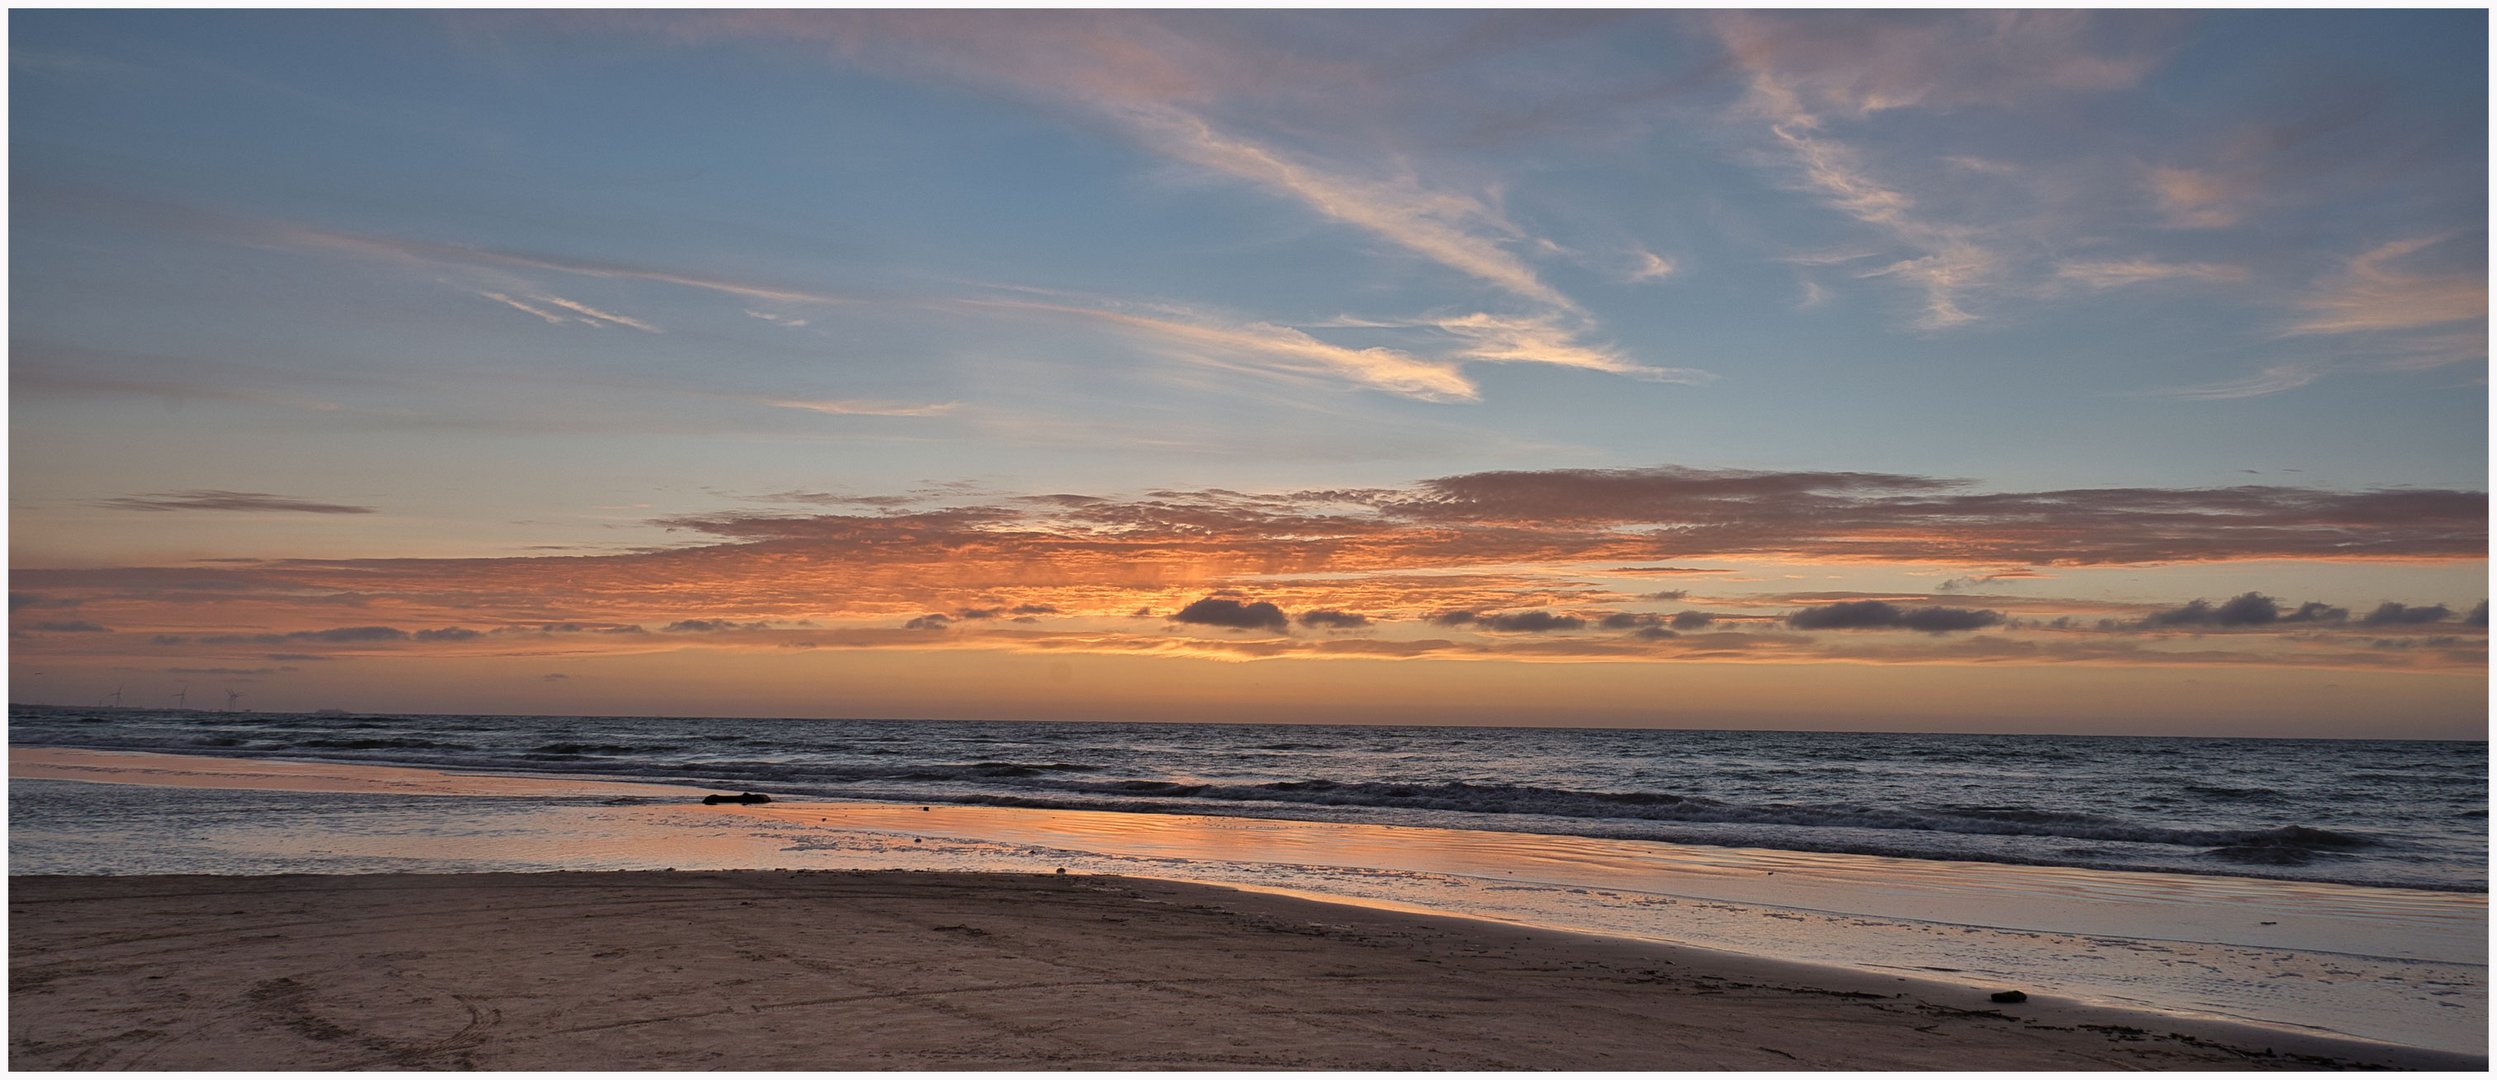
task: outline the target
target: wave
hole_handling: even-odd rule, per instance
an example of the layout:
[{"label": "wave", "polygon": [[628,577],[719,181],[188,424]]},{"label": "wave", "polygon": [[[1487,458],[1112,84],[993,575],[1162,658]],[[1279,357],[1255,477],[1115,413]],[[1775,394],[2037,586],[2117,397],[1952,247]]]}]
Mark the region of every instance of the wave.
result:
[{"label": "wave", "polygon": [[370,738],[326,739],[305,740],[297,745],[314,748],[367,750],[384,749],[443,749],[462,750],[473,749],[468,744],[409,737],[374,737]]},{"label": "wave", "polygon": [[13,708],[10,737],[16,743],[710,785],[785,796],[1381,823],[1928,858],[2036,863],[2485,890],[2485,745],[2148,740],[1819,734],[1224,726],[530,717],[316,717],[237,713],[159,714]]},{"label": "wave", "polygon": [[2306,865],[2322,854],[2355,851],[2377,846],[2375,841],[2355,835],[2301,826],[2286,826],[2281,828],[2237,835],[2229,844],[2206,851],[2204,855],[2233,862],[2266,865]]},{"label": "wave", "polygon": [[647,754],[668,749],[643,745],[560,742],[540,745],[526,752],[531,756],[587,756],[591,755],[614,756]]},{"label": "wave", "polygon": [[1592,792],[1524,785],[1306,780],[1237,785],[1169,781],[1119,780],[1046,784],[1020,796],[983,795],[975,801],[997,805],[1026,805],[996,801],[1008,797],[1075,807],[1063,797],[1083,795],[1215,803],[1258,803],[1437,811],[1467,814],[1814,828],[1840,828],[2048,838],[2307,854],[2360,850],[2386,844],[2382,838],[2296,825],[2256,830],[2175,828],[2086,814],[2017,807],[1937,807],[1920,810],[1790,804],[1750,804],[1656,792]]}]

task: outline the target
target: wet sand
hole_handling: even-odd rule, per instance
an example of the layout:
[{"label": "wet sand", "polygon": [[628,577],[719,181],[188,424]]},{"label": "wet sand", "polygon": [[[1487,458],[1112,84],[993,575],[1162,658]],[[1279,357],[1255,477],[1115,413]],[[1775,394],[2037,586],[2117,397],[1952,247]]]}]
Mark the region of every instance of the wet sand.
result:
[{"label": "wet sand", "polygon": [[16,1069],[1522,1069],[2207,1069],[2360,1066],[2483,1070],[2485,1059],[2257,1028],[2083,1007],[2039,996],[2017,1006],[1990,1003],[1989,991],[1650,944],[1142,879],[889,871],[738,871],[241,877],[19,877],[10,879],[10,1067]]}]

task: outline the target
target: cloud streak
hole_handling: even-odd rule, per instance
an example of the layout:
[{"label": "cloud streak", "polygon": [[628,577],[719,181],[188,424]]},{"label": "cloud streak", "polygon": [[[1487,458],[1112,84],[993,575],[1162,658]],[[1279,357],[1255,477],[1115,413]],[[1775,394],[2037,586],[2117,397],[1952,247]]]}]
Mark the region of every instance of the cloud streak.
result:
[{"label": "cloud streak", "polygon": [[122,496],[98,501],[98,505],[114,509],[154,512],[195,511],[266,513],[369,514],[378,512],[374,507],[320,501],[256,492],[245,492],[209,489]]},{"label": "cloud streak", "polygon": [[1293,159],[1280,150],[1220,131],[1204,118],[1167,105],[1128,104],[1118,109],[1150,146],[1169,156],[1237,178],[1295,200],[1324,217],[1354,226],[1419,256],[1530,301],[1566,312],[1583,313],[1577,304],[1541,280],[1538,274],[1500,243],[1521,233],[1474,197],[1426,188],[1412,179],[1359,179]]},{"label": "cloud streak", "polygon": [[2487,313],[2487,280],[2485,264],[2469,264],[2450,271],[2420,272],[2405,268],[2407,259],[2448,239],[2435,235],[2386,243],[2350,259],[2337,279],[2300,302],[2310,314],[2290,327],[2291,334],[2339,334],[2420,329],[2471,320],[2485,320]]},{"label": "cloud streak", "polygon": [[1386,391],[1433,401],[1470,401],[1479,399],[1479,388],[1450,362],[1429,360],[1386,347],[1351,348],[1328,343],[1298,329],[1266,323],[1223,323],[1197,317],[1153,316],[1101,308],[1018,300],[963,300],[969,306],[1054,313],[1105,323],[1138,335],[1182,357],[1256,371],[1306,376],[1314,374],[1349,380]]},{"label": "cloud streak", "polygon": [[2241,267],[2210,263],[2175,263],[2146,259],[2065,262],[2056,268],[2056,277],[2093,289],[2102,290],[2155,282],[2180,280],[2213,283],[2237,283],[2247,280],[2247,272]]}]

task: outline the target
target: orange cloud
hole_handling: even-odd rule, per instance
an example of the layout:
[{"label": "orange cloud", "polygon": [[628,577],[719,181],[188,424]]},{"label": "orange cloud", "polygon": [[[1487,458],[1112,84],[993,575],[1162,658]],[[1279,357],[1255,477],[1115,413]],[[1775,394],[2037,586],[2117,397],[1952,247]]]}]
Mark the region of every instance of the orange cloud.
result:
[{"label": "orange cloud", "polygon": [[[2467,561],[2486,552],[2486,495],[2438,490],[2340,491],[2278,487],[1979,492],[1958,481],[1897,474],[1659,468],[1480,473],[1436,478],[1400,488],[1284,492],[1160,491],[1137,496],[990,497],[981,505],[912,509],[911,504],[965,493],[841,497],[852,513],[725,512],[664,522],[705,539],[675,549],[574,557],[278,561],[178,567],[15,570],[23,657],[140,657],[158,663],[242,668],[277,658],[550,657],[693,650],[960,649],[1260,658],[1502,658],[1537,661],[1666,660],[2156,664],[2279,663],[2413,669],[2485,666],[2485,619],[2449,618],[2482,598],[2449,596],[2365,623],[2325,599],[2279,608],[2254,593],[2218,607],[1936,593],[1804,593],[1707,597],[1640,591],[1655,571],[1700,572],[1703,558],[2003,567],[2237,561],[2253,559]],[[93,632],[58,633],[68,611]]]}]

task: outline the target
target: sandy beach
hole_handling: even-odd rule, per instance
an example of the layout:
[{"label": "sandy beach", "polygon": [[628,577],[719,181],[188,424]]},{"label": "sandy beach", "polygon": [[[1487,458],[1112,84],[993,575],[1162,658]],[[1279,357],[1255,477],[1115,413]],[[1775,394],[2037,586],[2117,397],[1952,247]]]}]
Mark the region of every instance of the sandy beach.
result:
[{"label": "sandy beach", "polygon": [[10,879],[10,1067],[18,1069],[695,1069],[2004,1069],[2393,1067],[2479,1070],[2486,1059],[2059,1003],[2049,996],[1998,1006],[1986,988],[1831,970],[1689,949],[1133,878],[908,872],[745,871],[236,877],[19,877]]}]

